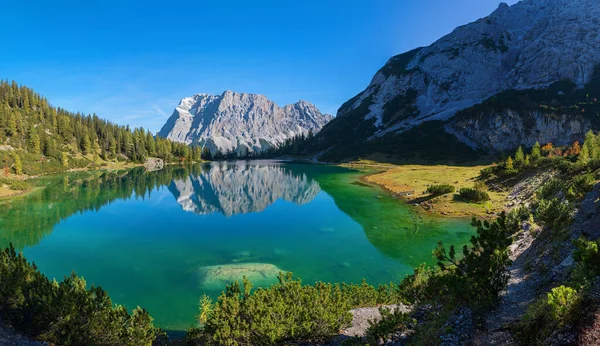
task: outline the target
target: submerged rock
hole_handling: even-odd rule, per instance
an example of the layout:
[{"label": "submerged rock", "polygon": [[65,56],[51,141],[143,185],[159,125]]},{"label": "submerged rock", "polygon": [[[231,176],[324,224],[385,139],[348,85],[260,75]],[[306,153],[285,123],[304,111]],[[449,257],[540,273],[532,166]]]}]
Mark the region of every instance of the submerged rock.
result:
[{"label": "submerged rock", "polygon": [[287,272],[272,264],[266,263],[242,263],[240,264],[229,264],[201,267],[198,272],[200,283],[203,287],[214,287],[221,290],[225,285],[230,284],[236,281],[241,281],[245,275],[256,286],[265,286],[276,282],[280,272],[286,273]]}]

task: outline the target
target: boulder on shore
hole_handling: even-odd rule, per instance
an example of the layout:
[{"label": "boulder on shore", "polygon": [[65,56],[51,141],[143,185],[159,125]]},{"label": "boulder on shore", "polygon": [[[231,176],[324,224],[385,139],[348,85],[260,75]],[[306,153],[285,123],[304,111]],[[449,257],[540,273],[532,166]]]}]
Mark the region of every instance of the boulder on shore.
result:
[{"label": "boulder on shore", "polygon": [[149,171],[153,171],[160,170],[164,168],[164,162],[162,159],[158,158],[147,158],[144,164],[144,167]]}]

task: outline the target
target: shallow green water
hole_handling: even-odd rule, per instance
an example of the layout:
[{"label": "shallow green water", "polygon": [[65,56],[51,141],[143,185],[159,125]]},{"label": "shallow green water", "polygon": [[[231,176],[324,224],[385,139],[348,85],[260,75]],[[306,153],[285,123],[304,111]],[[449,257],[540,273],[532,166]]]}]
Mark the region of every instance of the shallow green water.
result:
[{"label": "shallow green water", "polygon": [[359,282],[363,277],[373,284],[397,282],[423,261],[432,263],[431,251],[440,240],[447,244],[465,244],[472,232],[468,221],[420,216],[410,207],[388,196],[381,189],[358,182],[360,173],[339,167],[255,161],[251,162],[218,163],[146,173],[140,169],[119,173],[88,172],[45,178],[39,182],[47,188],[26,197],[0,202],[0,246],[7,246],[11,242],[50,277],[62,278],[73,270],[92,284],[104,287],[116,303],[124,304],[129,309],[139,305],[149,310],[158,326],[171,330],[184,330],[193,324],[199,298],[204,292],[217,297],[228,280],[244,273],[254,278],[261,287],[270,284],[279,270],[290,271],[307,283],[318,281],[337,282]]}]

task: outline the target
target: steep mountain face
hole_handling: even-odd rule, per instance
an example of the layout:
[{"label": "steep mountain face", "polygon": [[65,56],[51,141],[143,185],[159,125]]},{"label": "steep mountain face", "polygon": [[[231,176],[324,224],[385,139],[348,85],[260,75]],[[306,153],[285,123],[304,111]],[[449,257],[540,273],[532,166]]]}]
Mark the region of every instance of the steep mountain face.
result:
[{"label": "steep mountain face", "polygon": [[224,153],[233,151],[239,155],[243,155],[253,152],[260,152],[279,145],[289,139],[297,136],[317,133],[324,125],[332,119],[331,115],[323,114],[313,105],[304,101],[300,101],[294,104],[280,107],[262,95],[226,91],[221,95],[198,94],[183,99],[158,134],[159,136],[188,144],[196,144],[209,149],[213,154],[218,151]]},{"label": "steep mountain face", "polygon": [[[600,4],[594,0],[524,0],[512,6],[502,4],[489,16],[456,29],[430,46],[416,49],[392,58],[376,74],[367,88],[340,108],[337,117],[323,129],[313,146],[313,151],[327,151],[324,157],[339,158],[361,149],[378,151],[384,144],[428,122],[437,129],[436,136],[410,138],[425,141],[450,134],[449,141],[459,141],[469,147],[487,150],[506,150],[522,143],[528,144],[536,140],[560,143],[583,137],[585,130],[597,126],[597,114],[592,114],[593,102],[591,98],[600,96],[594,85],[595,68],[600,62]],[[497,95],[511,91],[518,97],[503,104],[494,99]],[[454,115],[463,113],[461,121],[457,122]],[[584,93],[578,92],[591,86],[595,87]],[[503,138],[512,133],[518,135],[513,138]],[[480,104],[487,104],[490,108],[481,108]],[[466,114],[477,115],[469,120]],[[477,107],[477,112],[467,111]]]},{"label": "steep mountain face", "polygon": [[278,165],[250,165],[243,163],[230,164],[223,162],[212,162],[208,169],[200,173],[173,180],[168,188],[185,211],[201,214],[221,213],[227,217],[238,214],[262,211],[277,200],[281,199],[301,205],[312,201],[321,190],[318,183],[304,175],[295,174]]}]

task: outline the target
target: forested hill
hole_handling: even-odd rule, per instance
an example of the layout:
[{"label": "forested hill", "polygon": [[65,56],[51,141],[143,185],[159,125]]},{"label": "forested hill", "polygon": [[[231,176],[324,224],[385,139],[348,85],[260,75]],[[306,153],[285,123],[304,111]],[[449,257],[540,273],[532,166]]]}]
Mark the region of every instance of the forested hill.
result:
[{"label": "forested hill", "polygon": [[127,126],[121,126],[99,118],[97,115],[84,115],[80,113],[74,113],[52,106],[47,99],[25,86],[20,86],[15,82],[0,81],[0,163],[6,175],[10,172],[17,174],[37,174],[45,172],[56,172],[69,169],[105,165],[109,162],[128,162],[141,163],[151,156],[170,161],[200,161],[200,149],[153,136],[150,132],[140,128],[131,129]]}]

